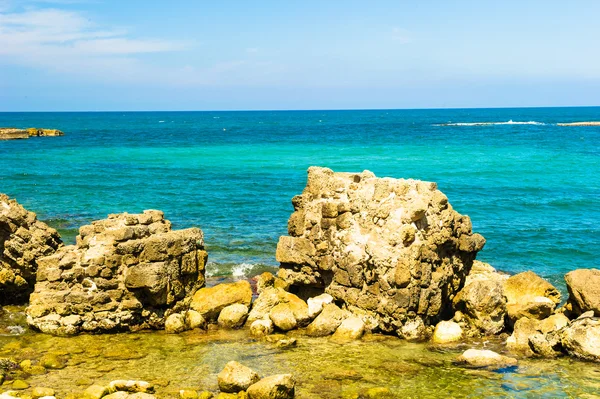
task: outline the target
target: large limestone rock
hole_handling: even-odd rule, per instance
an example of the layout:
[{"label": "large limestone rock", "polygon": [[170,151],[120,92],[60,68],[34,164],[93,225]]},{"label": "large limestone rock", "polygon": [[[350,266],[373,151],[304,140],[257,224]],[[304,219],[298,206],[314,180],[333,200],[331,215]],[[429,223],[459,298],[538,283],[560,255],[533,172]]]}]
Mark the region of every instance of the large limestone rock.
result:
[{"label": "large limestone rock", "polygon": [[555,308],[560,302],[561,296],[559,291],[551,284],[531,271],[527,271],[510,277],[504,282],[504,294],[507,299],[507,311],[509,319],[513,323],[522,317],[526,317],[540,320],[548,317],[553,313]]},{"label": "large limestone rock", "polygon": [[541,355],[547,357],[553,357],[559,355],[560,351],[560,340],[558,336],[555,332],[559,331],[569,323],[568,319],[564,314],[557,313],[543,320],[539,320],[534,318],[522,317],[515,322],[512,335],[507,340],[507,348],[513,352],[525,356]]},{"label": "large limestone rock", "polygon": [[566,307],[570,314],[576,317],[588,311],[593,311],[595,316],[600,316],[600,270],[596,269],[579,269],[570,272],[565,275],[565,279],[569,295]]},{"label": "large limestone rock", "polygon": [[225,283],[210,287],[202,288],[195,293],[190,304],[191,309],[196,311],[202,315],[208,321],[216,321],[221,311],[228,306],[235,304],[241,304],[249,307],[252,300],[252,291],[250,283],[246,280],[242,280],[234,283]]},{"label": "large limestone rock", "polygon": [[34,288],[39,259],[52,254],[63,245],[57,231],[38,220],[35,213],[28,211],[18,203],[4,194],[0,194],[0,304],[10,304],[26,302]]},{"label": "large limestone rock", "polygon": [[561,343],[564,350],[570,355],[581,359],[600,362],[600,319],[593,317],[586,317],[583,315],[561,331]]},{"label": "large limestone rock", "polygon": [[166,316],[185,309],[193,292],[204,284],[204,270],[207,254],[204,248],[202,231],[196,227],[172,232],[170,222],[164,219],[163,212],[145,210],[143,214],[114,214],[105,219],[80,228],[77,244],[63,247],[53,255],[38,260],[37,282],[27,312],[29,324],[44,332],[59,334],[73,334],[81,331],[96,332],[135,330],[146,328],[163,328]]},{"label": "large limestone rock", "polygon": [[471,327],[484,334],[496,334],[502,331],[505,327],[505,318],[507,313],[506,302],[503,286],[508,276],[497,272],[492,266],[482,262],[474,261],[472,270],[466,279],[464,287],[455,297],[453,301],[455,310],[460,311]]},{"label": "large limestone rock", "polygon": [[327,168],[310,167],[308,173],[308,181],[303,193],[292,200],[294,211],[288,222],[288,236],[280,237],[275,257],[282,265],[277,275],[291,285],[290,292],[324,291],[350,309],[357,309],[376,320],[379,329],[385,332],[398,332],[405,323],[417,319],[428,325],[435,324],[451,303],[452,298],[462,286],[477,252],[483,247],[485,240],[481,235],[472,233],[470,219],[453,210],[444,194],[437,189],[435,183],[389,178],[376,178],[371,172],[353,173],[335,173]]},{"label": "large limestone rock", "polygon": [[446,344],[453,343],[457,342],[461,340],[463,336],[463,331],[460,325],[453,321],[440,321],[436,326],[433,333],[432,338],[432,342],[435,344]]},{"label": "large limestone rock", "polygon": [[251,325],[254,321],[258,320],[271,319],[277,327],[284,331],[299,327],[306,326],[310,321],[308,306],[306,302],[294,294],[288,292],[281,288],[271,287],[266,287],[260,294],[253,304],[247,320],[247,325]]}]

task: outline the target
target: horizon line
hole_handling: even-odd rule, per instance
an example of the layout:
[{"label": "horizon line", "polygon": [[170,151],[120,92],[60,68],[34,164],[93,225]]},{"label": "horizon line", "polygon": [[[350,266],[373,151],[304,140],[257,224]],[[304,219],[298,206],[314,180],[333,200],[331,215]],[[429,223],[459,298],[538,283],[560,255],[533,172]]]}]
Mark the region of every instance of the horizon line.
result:
[{"label": "horizon line", "polygon": [[80,110],[76,111],[72,110],[50,111],[0,111],[0,114],[17,113],[110,113],[126,112],[128,113],[163,112],[303,112],[326,111],[404,111],[437,110],[474,110],[497,109],[542,109],[565,108],[600,108],[600,105],[566,105],[564,106],[502,106],[480,107],[452,107],[410,108],[335,108],[311,109],[309,108],[303,109],[225,109],[167,110]]}]

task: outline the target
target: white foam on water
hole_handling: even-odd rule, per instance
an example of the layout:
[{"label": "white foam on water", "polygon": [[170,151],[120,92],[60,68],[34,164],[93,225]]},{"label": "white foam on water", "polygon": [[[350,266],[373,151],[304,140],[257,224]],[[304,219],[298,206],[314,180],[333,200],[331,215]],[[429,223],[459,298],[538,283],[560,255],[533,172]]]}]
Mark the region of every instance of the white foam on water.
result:
[{"label": "white foam on water", "polygon": [[11,335],[21,335],[25,332],[25,328],[24,328],[21,326],[16,325],[14,326],[10,326],[6,327],[6,329],[9,333]]},{"label": "white foam on water", "polygon": [[479,126],[502,125],[546,125],[545,123],[534,121],[516,121],[510,120],[506,122],[466,122],[452,123],[436,124],[433,126]]},{"label": "white foam on water", "polygon": [[166,121],[162,120],[157,123],[163,123]]},{"label": "white foam on water", "polygon": [[252,270],[255,266],[254,264],[246,263],[240,263],[242,264],[235,265],[232,269],[232,276],[237,277],[246,277],[248,272]]}]

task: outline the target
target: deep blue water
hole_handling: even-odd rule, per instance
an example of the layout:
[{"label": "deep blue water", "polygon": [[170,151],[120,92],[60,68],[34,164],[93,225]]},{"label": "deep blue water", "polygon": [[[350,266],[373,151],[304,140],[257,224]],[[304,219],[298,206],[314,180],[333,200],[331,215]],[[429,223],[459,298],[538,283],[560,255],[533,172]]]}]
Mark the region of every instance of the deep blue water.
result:
[{"label": "deep blue water", "polygon": [[[116,212],[139,212],[147,208],[162,209],[176,228],[199,226],[204,230],[211,260],[210,273],[224,273],[244,264],[276,266],[274,255],[278,237],[286,232],[286,223],[292,208],[290,199],[304,189],[307,168],[312,165],[328,166],[336,171],[371,170],[378,175],[436,181],[457,211],[471,216],[474,230],[484,235],[488,242],[478,258],[511,273],[530,269],[558,283],[564,273],[572,269],[598,266],[597,255],[600,245],[600,127],[559,127],[556,122],[600,120],[600,108],[542,108],[532,109],[227,112],[0,113],[0,126],[59,128],[67,133],[62,137],[0,142],[0,191],[11,195],[72,241],[78,226]],[[450,125],[446,123],[535,121],[541,124]]]}]

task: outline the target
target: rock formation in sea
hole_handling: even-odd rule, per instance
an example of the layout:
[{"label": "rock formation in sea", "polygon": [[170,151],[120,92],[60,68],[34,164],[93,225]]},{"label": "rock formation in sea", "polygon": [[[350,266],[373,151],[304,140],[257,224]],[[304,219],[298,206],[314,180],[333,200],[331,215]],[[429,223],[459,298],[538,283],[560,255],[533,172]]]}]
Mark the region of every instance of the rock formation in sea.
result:
[{"label": "rock formation in sea", "polygon": [[28,211],[15,200],[4,194],[0,194],[0,304],[13,304],[26,302],[34,287],[39,258],[52,254],[63,244],[57,231],[38,220],[35,213]]},{"label": "rock formation in sea", "polygon": [[26,129],[10,128],[0,128],[0,140],[25,139],[32,137],[45,137],[62,136],[65,134],[61,130],[55,129],[30,128]]},{"label": "rock formation in sea", "polygon": [[27,309],[28,324],[41,331],[56,334],[72,334],[83,331],[90,332],[105,332],[164,327],[166,317],[171,313],[187,308],[191,295],[204,284],[204,270],[208,253],[204,250],[203,233],[199,228],[172,231],[170,222],[164,219],[163,211],[148,210],[140,214],[114,214],[105,219],[80,228],[76,245],[64,246],[54,254],[38,260],[37,281]]},{"label": "rock formation in sea", "polygon": [[435,324],[450,313],[454,296],[462,287],[471,268],[477,252],[483,248],[485,240],[481,235],[473,233],[470,219],[454,210],[435,183],[413,180],[378,178],[371,172],[353,173],[335,173],[328,168],[312,167],[308,169],[308,181],[303,193],[291,199],[294,209],[288,223],[288,236],[280,237],[275,258],[282,264],[277,275],[290,286],[290,291],[304,298],[325,292],[331,295],[334,300],[365,320],[368,328],[395,333],[406,338],[424,338]]}]

